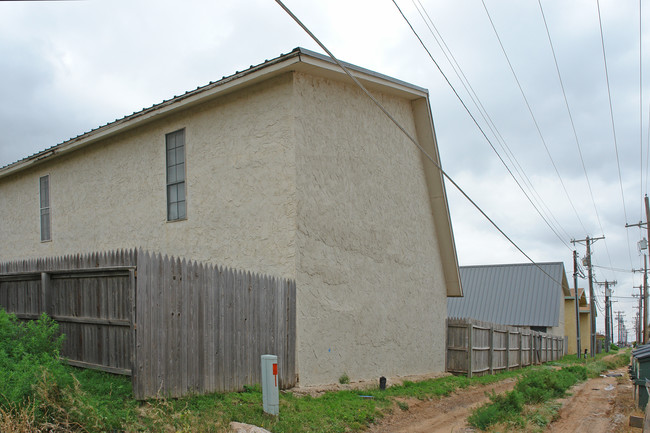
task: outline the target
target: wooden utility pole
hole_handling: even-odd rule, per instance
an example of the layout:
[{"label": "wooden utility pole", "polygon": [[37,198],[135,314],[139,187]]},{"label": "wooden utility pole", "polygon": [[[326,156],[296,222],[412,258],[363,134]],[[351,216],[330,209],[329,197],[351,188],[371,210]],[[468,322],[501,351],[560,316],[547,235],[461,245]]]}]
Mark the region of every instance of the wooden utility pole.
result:
[{"label": "wooden utility pole", "polygon": [[641,320],[643,308],[643,285],[638,286],[632,286],[639,289],[639,295],[632,294],[633,297],[638,297],[639,299],[638,311],[636,315],[636,339],[637,345],[641,345],[643,340],[642,333],[643,335],[643,329],[641,325]]},{"label": "wooden utility pole", "polygon": [[610,285],[615,285],[617,281],[606,281],[602,282],[597,282],[598,285],[605,287],[605,349],[608,353],[612,341],[613,335],[612,317],[611,310],[611,292]]},{"label": "wooden utility pole", "polygon": [[[648,305],[647,259],[647,255],[644,253],[644,272],[643,293],[642,300],[643,310],[639,312],[639,316],[643,323],[640,326],[642,334],[641,338],[638,344],[645,344],[648,339],[648,315],[647,311]],[[647,242],[650,241],[650,224],[647,223],[650,221],[650,201],[646,193],[644,200],[646,215],[646,222],[640,222],[637,224],[626,224],[626,227],[636,226],[640,227],[645,226],[647,231]]]},{"label": "wooden utility pole", "polygon": [[632,272],[643,272],[643,284],[637,287],[640,289],[639,309],[640,325],[641,334],[640,339],[637,340],[638,344],[645,344],[648,339],[648,331],[647,327],[648,321],[647,305],[648,301],[648,287],[647,270],[648,272],[647,263],[647,255],[644,253],[644,267],[641,269],[633,269]]},{"label": "wooden utility pole", "polygon": [[589,295],[590,297],[590,322],[591,326],[590,353],[590,357],[595,357],[596,351],[596,314],[595,297],[593,287],[593,285],[591,255],[591,244],[595,241],[606,238],[603,236],[596,238],[591,238],[587,235],[586,239],[580,240],[575,240],[570,241],[575,245],[575,243],[580,243],[584,242],[586,245],[586,255],[585,259],[588,270]]},{"label": "wooden utility pole", "polygon": [[573,260],[574,270],[573,274],[574,284],[575,313],[576,329],[576,337],[577,357],[580,358],[581,356],[581,332],[580,328],[579,305],[579,296],[577,280],[578,275],[577,262],[577,252],[575,249],[573,252]]},{"label": "wooden utility pole", "polygon": [[590,311],[591,333],[591,347],[590,354],[592,358],[595,357],[596,351],[596,322],[595,317],[596,315],[595,298],[593,287],[591,252],[590,247],[591,243],[588,235],[586,238],[586,243],[588,274],[588,279],[590,299]]},{"label": "wooden utility pole", "polygon": [[623,311],[616,311],[617,334],[617,344],[620,348],[627,343],[627,331],[624,324]]}]

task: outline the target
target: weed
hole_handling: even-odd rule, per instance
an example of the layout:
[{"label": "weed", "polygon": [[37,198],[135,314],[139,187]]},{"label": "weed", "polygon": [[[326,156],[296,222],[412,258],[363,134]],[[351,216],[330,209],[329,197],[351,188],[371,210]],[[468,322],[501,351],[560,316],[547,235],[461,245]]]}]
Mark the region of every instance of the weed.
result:
[{"label": "weed", "polygon": [[485,429],[491,425],[499,423],[509,422],[513,422],[517,424],[521,424],[520,416],[524,403],[524,397],[517,389],[503,394],[499,394],[493,393],[489,395],[491,402],[476,409],[468,419],[469,423],[480,429]]},{"label": "weed", "polygon": [[585,380],[587,376],[587,369],[581,365],[575,365],[566,367],[558,371],[547,367],[536,368],[527,370],[520,378],[512,391],[498,395],[493,393],[489,396],[491,402],[476,409],[468,419],[469,423],[480,429],[485,429],[492,425],[502,423],[523,426],[528,422],[541,427],[549,423],[554,415],[551,410],[537,411],[529,411],[528,415],[524,417],[522,413],[525,404],[531,405],[544,403],[550,400],[564,396],[567,390],[578,381]]},{"label": "weed", "polygon": [[0,401],[0,406],[6,410],[11,410],[33,399],[32,387],[39,381],[43,369],[48,370],[59,381],[65,381],[65,372],[59,359],[59,355],[64,337],[59,335],[58,325],[44,314],[37,321],[20,322],[15,315],[7,314],[4,310],[0,310],[0,387],[3,397]]},{"label": "weed", "polygon": [[339,383],[342,384],[349,384],[350,382],[349,375],[348,377],[347,373],[343,373],[339,378]]},{"label": "weed", "polygon": [[408,403],[400,401],[398,401],[397,404],[399,408],[403,411],[408,411],[409,409],[409,407]]}]

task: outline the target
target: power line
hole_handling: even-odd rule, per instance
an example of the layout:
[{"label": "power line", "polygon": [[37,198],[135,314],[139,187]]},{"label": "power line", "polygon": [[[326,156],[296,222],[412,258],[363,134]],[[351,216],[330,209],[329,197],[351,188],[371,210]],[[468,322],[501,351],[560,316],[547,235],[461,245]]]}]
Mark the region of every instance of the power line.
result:
[{"label": "power line", "polygon": [[608,267],[596,265],[591,265],[594,267],[609,270],[613,272],[632,273],[633,273],[633,270],[629,269],[617,268]]},{"label": "power line", "polygon": [[532,201],[510,169],[494,146],[485,132],[467,106],[458,93],[440,66],[424,43],[423,41],[395,1],[393,0],[393,3],[396,7],[424,49],[455,95],[470,117],[508,172],[518,186],[524,194],[533,207],[538,213],[542,219],[564,245],[571,250],[570,246],[566,242],[553,228],[545,217],[541,213]]},{"label": "power line", "polygon": [[[616,132],[613,112],[613,108],[611,94],[605,48],[604,42],[604,38],[599,0],[596,0],[597,6],[599,24],[601,44],[603,56],[609,104],[615,151],[618,171],[619,182],[623,206],[624,215],[626,222],[628,221],[625,202],[622,180]],[[629,234],[628,237],[628,254],[631,247],[629,245]],[[606,249],[609,257],[609,251],[607,247],[607,243],[605,243]],[[609,258],[611,266],[611,255]],[[632,261],[630,254],[630,262]],[[601,229],[602,231],[602,224]]]},{"label": "power line", "polygon": [[539,136],[563,189],[568,200],[577,218],[585,233],[588,232],[582,221],[578,212],[569,195],[563,180],[547,145],[538,122],[533,112],[527,97],[519,80],[503,44],[484,0],[481,0],[489,21],[494,32],[500,47],[504,55],[522,96],[529,113],[532,119]]},{"label": "power line", "polygon": [[[642,43],[642,0],[639,0],[639,122],[640,120],[639,129],[640,159],[640,175],[641,181],[640,185],[641,199],[642,204],[644,200],[643,195],[643,99],[642,72],[643,68]],[[643,210],[643,205],[640,205],[640,213],[641,217],[640,220],[642,220]]]},{"label": "power line", "polygon": [[[467,194],[442,168],[440,164],[432,157],[427,152],[415,139],[395,118],[365,87],[356,77],[354,77],[345,65],[336,58],[332,53],[302,22],[292,11],[285,6],[281,0],[274,0],[324,51],[344,72],[373,102],[402,132],[420,151],[459,192],[496,228],[512,245],[534,265],[558,285],[562,284],[549,274],[522,250]],[[393,0],[393,4],[397,5]]]},{"label": "power line", "polygon": [[566,242],[563,238],[559,236],[532,201],[510,169],[494,146],[485,132],[467,106],[458,93],[440,66],[424,43],[423,41],[401,9],[395,0],[392,0],[399,12],[431,59],[463,107],[479,130],[499,159],[515,182],[522,191],[528,200],[549,227],[558,238],[568,249],[572,251],[571,247]]},{"label": "power line", "polygon": [[[426,9],[419,0],[411,0],[428,29],[452,68],[457,77],[477,109],[483,119],[501,147],[514,169],[531,193],[540,209],[538,212],[544,221],[550,219],[555,223],[556,228],[551,227],[550,221],[546,223],[562,242],[570,237],[535,188],[532,182],[503,137],[482,103],[478,95],[475,91],[466,75],[439,31],[433,21]],[[564,232],[562,237],[558,232],[558,230]]]}]

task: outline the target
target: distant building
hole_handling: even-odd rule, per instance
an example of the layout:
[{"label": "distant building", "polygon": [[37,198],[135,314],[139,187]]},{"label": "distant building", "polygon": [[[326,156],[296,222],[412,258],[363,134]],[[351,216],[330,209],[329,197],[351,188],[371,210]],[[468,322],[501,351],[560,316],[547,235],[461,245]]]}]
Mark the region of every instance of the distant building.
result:
[{"label": "distant building", "polygon": [[565,336],[565,297],[570,295],[563,262],[554,263],[469,266],[460,267],[460,272],[463,291],[463,298],[449,298],[447,302],[447,310],[449,318],[469,318],[499,324],[522,327],[559,336]]},{"label": "distant building", "polygon": [[[584,354],[585,348],[590,354],[591,346],[590,307],[586,299],[585,291],[582,287],[578,289],[580,328],[580,337],[581,353]],[[565,297],[565,322],[566,334],[568,338],[567,351],[568,354],[576,354],[577,350],[576,319],[575,321],[575,290],[570,288],[570,295]]]}]

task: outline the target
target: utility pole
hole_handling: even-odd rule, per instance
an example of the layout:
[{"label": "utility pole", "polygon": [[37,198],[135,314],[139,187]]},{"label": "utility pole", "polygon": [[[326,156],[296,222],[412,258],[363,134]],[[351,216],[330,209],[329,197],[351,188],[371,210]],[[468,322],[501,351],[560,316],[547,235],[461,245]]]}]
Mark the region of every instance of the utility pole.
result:
[{"label": "utility pole", "polygon": [[595,358],[596,344],[596,322],[595,318],[596,316],[595,297],[593,287],[591,253],[591,244],[595,241],[606,238],[603,236],[596,238],[591,238],[588,236],[583,240],[575,240],[570,241],[575,245],[575,243],[580,243],[584,242],[586,245],[586,265],[588,269],[588,277],[590,301],[590,325],[591,323],[590,356]]},{"label": "utility pole", "polygon": [[600,286],[605,286],[605,348],[606,352],[610,352],[609,351],[613,336],[611,306],[611,292],[610,285],[615,285],[617,281],[605,281],[596,283]]},{"label": "utility pole", "polygon": [[577,252],[575,249],[573,252],[573,263],[574,267],[573,278],[574,282],[575,308],[576,334],[576,338],[577,356],[579,360],[581,356],[581,332],[580,328],[579,305],[579,299],[580,299],[578,286],[577,281],[578,276],[577,259]]},{"label": "utility pole", "polygon": [[626,344],[626,340],[625,336],[626,332],[623,316],[623,311],[616,311],[617,334],[617,345],[620,347]]},{"label": "utility pole", "polygon": [[638,297],[639,301],[638,310],[636,314],[635,328],[636,334],[636,339],[637,345],[642,345],[642,328],[640,319],[642,314],[643,306],[642,308],[643,294],[643,285],[638,286],[632,286],[639,289],[639,294],[632,294],[632,297]]},{"label": "utility pole", "polygon": [[648,306],[648,294],[647,263],[647,256],[648,255],[644,254],[644,265],[643,269],[638,270],[634,269],[631,271],[636,272],[643,272],[644,276],[643,285],[638,287],[642,288],[642,293],[640,293],[640,318],[642,318],[640,327],[642,332],[641,339],[638,340],[638,344],[646,344],[648,336],[647,330],[648,318],[648,314],[647,310]]},{"label": "utility pole", "polygon": [[[643,313],[640,312],[639,317],[642,318],[642,323],[640,327],[642,331],[642,338],[638,340],[638,344],[645,344],[648,338],[648,315],[647,311],[648,305],[647,268],[647,257],[644,253],[644,276],[642,304],[643,306]],[[646,222],[640,222],[637,224],[626,224],[625,227],[637,226],[640,227],[645,226],[647,231],[647,235],[646,239],[650,240],[650,224],[647,223],[650,221],[650,202],[647,193],[644,198],[646,217]],[[647,247],[647,240],[646,242],[646,249]]]}]

